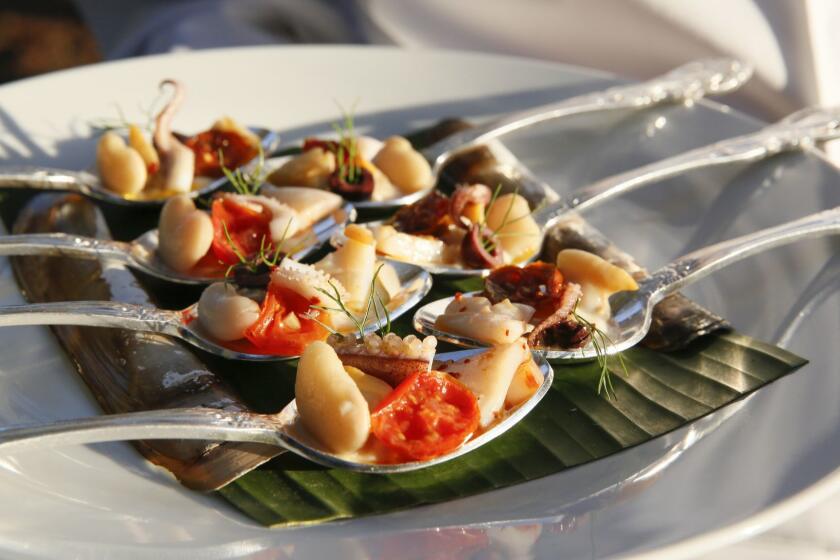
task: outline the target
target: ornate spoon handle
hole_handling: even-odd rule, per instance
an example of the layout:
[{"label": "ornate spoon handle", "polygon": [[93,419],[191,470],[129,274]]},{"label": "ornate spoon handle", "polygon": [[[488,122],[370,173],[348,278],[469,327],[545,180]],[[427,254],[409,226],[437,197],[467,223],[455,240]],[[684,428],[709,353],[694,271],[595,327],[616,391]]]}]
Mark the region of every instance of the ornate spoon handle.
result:
[{"label": "ornate spoon handle", "polygon": [[705,247],[681,257],[670,264],[657,271],[642,283],[639,290],[650,294],[653,303],[674,292],[708,275],[733,263],[766,250],[788,244],[801,239],[819,237],[832,234],[840,234],[840,206],[832,209],[820,212],[780,225]]},{"label": "ornate spoon handle", "polygon": [[728,139],[706,146],[698,148],[631,170],[611,176],[591,184],[575,192],[568,199],[562,200],[542,209],[535,217],[539,223],[547,225],[558,216],[570,210],[583,210],[647,184],[668,178],[690,170],[729,163],[757,161],[785,151],[808,147],[819,141],[840,137],[840,108],[826,109],[807,108],[789,116],[776,124],[770,125],[756,132]]},{"label": "ornate spoon handle", "polygon": [[0,167],[0,189],[13,188],[32,189],[52,191],[70,191],[88,195],[92,194],[91,186],[98,183],[98,178],[87,172],[24,166]]},{"label": "ornate spoon handle", "polygon": [[37,255],[111,259],[130,264],[132,261],[130,244],[123,242],[57,233],[49,234],[24,234],[0,236],[0,255]]},{"label": "ornate spoon handle", "polygon": [[25,448],[55,445],[85,444],[115,441],[161,439],[193,439],[213,441],[255,442],[283,446],[276,427],[267,416],[249,413],[206,408],[158,410],[109,415],[44,424],[22,425],[0,428],[0,450],[9,451]]},{"label": "ornate spoon handle", "polygon": [[475,127],[456,134],[422,151],[433,166],[433,172],[437,173],[450,158],[459,153],[513,131],[545,121],[576,114],[609,109],[641,108],[661,103],[689,99],[697,99],[708,94],[722,94],[736,89],[748,80],[752,73],[752,67],[733,59],[712,59],[693,62],[677,68],[664,75],[646,82],[610,88],[603,91],[581,95],[558,102],[510,114],[484,125]]},{"label": "ornate spoon handle", "polygon": [[45,325],[69,325],[120,328],[138,331],[155,332],[180,337],[181,315],[178,311],[163,310],[152,306],[106,301],[74,301],[70,302],[56,302],[6,306],[0,307],[0,326]]}]

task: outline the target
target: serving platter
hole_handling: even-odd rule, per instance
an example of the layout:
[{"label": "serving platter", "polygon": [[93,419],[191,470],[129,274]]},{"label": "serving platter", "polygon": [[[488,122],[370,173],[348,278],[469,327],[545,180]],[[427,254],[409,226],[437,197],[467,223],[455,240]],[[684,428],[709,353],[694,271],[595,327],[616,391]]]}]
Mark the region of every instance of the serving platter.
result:
[{"label": "serving platter", "polygon": [[[816,288],[840,274],[837,239],[782,248],[729,268],[691,289],[688,295],[731,321],[743,333],[773,342],[785,334],[787,348],[811,360],[808,366],[751,397],[671,434],[597,462],[533,482],[471,498],[385,516],[293,530],[265,530],[214,497],[187,491],[164,473],[146,464],[129,445],[96,445],[0,456],[0,550],[3,554],[46,558],[68,556],[245,558],[261,556],[304,558],[353,553],[363,558],[381,556],[389,543],[402,543],[403,552],[446,549],[458,557],[457,540],[484,534],[487,548],[504,552],[511,526],[538,538],[531,552],[537,556],[604,557],[649,552],[685,541],[692,545],[675,550],[688,554],[738,537],[769,518],[753,515],[769,509],[777,522],[808,502],[796,497],[834,488],[831,474],[840,464],[840,432],[836,402],[840,349],[826,342],[840,330],[840,292]],[[349,103],[358,98],[357,123],[363,132],[382,137],[453,115],[479,119],[618,83],[614,79],[578,69],[527,60],[448,52],[409,52],[380,48],[238,48],[103,64],[0,87],[0,155],[7,163],[75,167],[88,162],[94,146],[87,125],[117,101],[136,98],[136,92],[170,75],[184,80],[191,91],[213,93],[194,97],[177,120],[178,127],[196,128],[223,109],[240,121],[278,129],[286,142],[328,129],[334,119],[336,99]],[[836,170],[812,153],[786,155],[752,167],[737,166],[692,173],[651,187],[595,210],[586,217],[651,270],[694,248],[840,204]],[[563,193],[608,175],[732,135],[753,131],[761,125],[722,106],[704,102],[691,107],[664,107],[637,114],[621,113],[575,117],[512,135],[505,144],[521,161]],[[47,329],[23,328],[0,332],[4,348],[0,374],[0,421],[7,423],[43,421],[97,414],[97,407]],[[282,68],[282,72],[255,72],[247,89],[235,81],[218,80],[217,68]],[[0,304],[23,303],[4,260]],[[288,75],[310,75],[308,87],[288,88]],[[808,307],[810,314],[789,331],[799,309]]]}]

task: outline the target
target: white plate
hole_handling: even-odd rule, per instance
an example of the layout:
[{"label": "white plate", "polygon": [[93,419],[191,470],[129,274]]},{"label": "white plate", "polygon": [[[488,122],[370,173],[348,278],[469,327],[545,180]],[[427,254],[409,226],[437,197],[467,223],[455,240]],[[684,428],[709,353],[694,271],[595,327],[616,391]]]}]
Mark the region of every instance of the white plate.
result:
[{"label": "white plate", "polygon": [[[833,290],[793,334],[787,347],[811,360],[808,366],[742,402],[668,435],[597,462],[533,482],[463,500],[378,517],[294,530],[265,530],[218,499],[184,490],[165,473],[149,466],[127,445],[76,447],[0,457],[0,556],[51,558],[68,557],[242,558],[382,556],[395,545],[404,557],[424,557],[431,548],[448,547],[453,558],[476,552],[453,543],[469,541],[516,557],[508,545],[540,534],[531,552],[538,557],[605,557],[650,551],[693,538],[680,552],[703,550],[796,512],[807,500],[793,496],[817,496],[833,485],[814,486],[840,465],[840,374],[840,318],[836,276]],[[85,168],[94,150],[86,124],[89,119],[110,114],[114,101],[129,110],[154,98],[159,80],[173,76],[186,82],[189,98],[176,124],[185,130],[206,126],[220,113],[228,113],[243,122],[278,128],[288,141],[326,130],[337,115],[335,99],[347,105],[358,98],[357,121],[364,131],[379,136],[407,130],[446,115],[477,117],[524,107],[606,86],[612,79],[576,69],[528,60],[442,52],[410,52],[376,48],[292,48],[284,47],[200,52],[98,65],[0,87],[0,156],[7,162]],[[700,245],[840,204],[837,172],[813,155],[788,155],[757,166],[698,172],[659,184],[592,212],[590,219],[651,269]],[[600,177],[760,126],[719,106],[704,103],[693,107],[668,107],[642,113],[574,118],[512,137],[506,145],[563,192]],[[689,295],[726,316],[745,333],[772,341],[821,267],[837,249],[837,241],[822,240],[780,249],[727,269],[693,289]],[[49,332],[41,327],[0,330],[0,422],[42,421],[95,414],[98,409]],[[0,303],[21,302],[4,262]],[[747,520],[769,507],[774,514]],[[529,524],[534,526],[516,532],[505,527]],[[839,274],[837,258],[828,272]],[[455,527],[472,526],[466,534]]]}]

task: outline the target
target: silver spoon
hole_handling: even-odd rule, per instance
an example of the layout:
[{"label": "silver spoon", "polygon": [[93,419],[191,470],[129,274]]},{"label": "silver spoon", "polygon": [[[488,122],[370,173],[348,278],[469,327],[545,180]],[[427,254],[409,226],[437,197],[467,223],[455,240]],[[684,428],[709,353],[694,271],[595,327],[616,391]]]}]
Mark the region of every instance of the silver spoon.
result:
[{"label": "silver spoon", "polygon": [[[546,121],[573,115],[598,111],[624,109],[640,109],[666,103],[697,100],[707,95],[720,95],[739,89],[752,75],[752,67],[735,59],[721,58],[695,61],[679,67],[663,75],[645,82],[613,87],[606,90],[584,94],[556,102],[508,114],[484,124],[459,132],[420,151],[432,167],[433,185],[437,183],[443,169],[454,157],[508,133]],[[415,202],[431,192],[432,187],[399,197],[381,201],[359,201],[353,203],[356,208],[384,210],[391,209]],[[268,162],[270,166],[277,167],[287,158],[276,158]]]},{"label": "silver spoon", "polygon": [[[159,333],[179,338],[207,352],[229,359],[255,361],[283,361],[293,359],[298,356],[283,356],[260,354],[232,349],[216,341],[201,328],[198,318],[198,303],[181,310],[167,310],[148,305],[142,305],[110,301],[70,301],[4,306],[0,306],[0,326],[47,325],[68,325],[118,328],[138,331]],[[386,305],[392,320],[401,316],[414,307],[431,290],[432,280],[428,272],[415,265],[392,261],[402,288],[398,296]],[[379,327],[372,317],[365,327],[365,332],[372,332]]]},{"label": "silver spoon", "polygon": [[[73,192],[95,199],[123,206],[143,206],[148,207],[161,206],[168,198],[142,199],[127,198],[106,188],[97,174],[87,171],[76,171],[27,166],[2,166],[0,170],[0,189],[25,189],[51,191]],[[263,153],[271,153],[279,144],[279,137],[277,133],[266,129],[253,127],[249,130],[259,137]],[[225,176],[213,180],[204,186],[184,194],[193,199],[206,196],[224,186],[229,181]]]},{"label": "silver spoon", "polygon": [[[541,229],[543,237],[554,224],[569,212],[587,210],[606,201],[644,186],[695,169],[739,162],[755,162],[786,151],[810,149],[816,142],[840,137],[840,107],[826,109],[808,108],[796,112],[781,120],[758,131],[724,140],[602,179],[538,209],[531,215]],[[491,269],[469,269],[457,264],[418,263],[435,275],[449,277],[486,276]],[[334,245],[340,245],[343,241],[343,234],[337,231],[331,240]],[[386,222],[378,221],[366,225],[376,226]],[[541,251],[537,251],[529,261],[535,260]]]},{"label": "silver spoon", "polygon": [[[62,233],[24,234],[0,236],[0,255],[39,255],[112,260],[164,280],[182,284],[197,285],[207,284],[221,280],[224,270],[217,275],[202,275],[201,270],[195,273],[174,271],[159,258],[157,251],[159,242],[158,230],[154,229],[129,242],[94,238]],[[355,211],[350,204],[345,203],[342,207],[336,210],[304,231],[295,245],[302,248],[292,255],[293,259],[300,260],[314,252],[330,239],[333,234],[355,219]]]},{"label": "silver spoon", "polygon": [[[690,253],[677,259],[640,282],[638,290],[617,293],[610,297],[611,315],[607,334],[611,341],[604,354],[610,355],[623,351],[636,345],[644,338],[651,326],[653,307],[665,297],[728,265],[763,251],[804,239],[840,233],[840,206],[777,226],[715,244]],[[428,304],[419,309],[414,316],[414,326],[419,332],[439,337],[444,340],[463,346],[473,347],[487,345],[474,339],[440,331],[435,326],[435,320],[454,298],[445,298]],[[591,344],[579,349],[537,349],[550,360],[588,360],[598,358],[598,353]]]},{"label": "silver spoon", "polygon": [[[541,355],[534,353],[534,358],[544,376],[543,383],[531,397],[490,428],[450,453],[430,460],[391,464],[379,464],[356,461],[329,452],[316,445],[301,426],[295,400],[291,401],[282,411],[274,415],[201,408],[160,410],[111,415],[37,425],[23,425],[0,428],[0,451],[11,452],[36,447],[133,440],[168,439],[184,439],[259,443],[278,446],[324,466],[378,474],[406,472],[428,467],[454,459],[478,448],[506,432],[528,414],[547,393],[553,381],[553,370]],[[455,360],[478,354],[484,350],[467,350],[436,355],[436,360]]]}]

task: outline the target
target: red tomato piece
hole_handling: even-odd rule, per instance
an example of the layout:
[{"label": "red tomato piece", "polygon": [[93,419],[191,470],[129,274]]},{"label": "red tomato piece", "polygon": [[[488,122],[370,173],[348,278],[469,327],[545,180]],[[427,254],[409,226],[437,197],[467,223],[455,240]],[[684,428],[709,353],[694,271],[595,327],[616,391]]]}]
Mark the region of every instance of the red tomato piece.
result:
[{"label": "red tomato piece", "polygon": [[[267,208],[260,206],[260,211],[256,211],[252,204],[246,205],[241,203],[233,196],[221,196],[213,201],[211,214],[214,230],[214,237],[211,249],[218,260],[227,265],[234,265],[240,262],[236,250],[243,256],[248,257],[258,253],[264,238],[267,251],[271,238],[269,224],[273,215]],[[226,227],[228,235],[225,234]]]},{"label": "red tomato piece", "polygon": [[[242,135],[232,131],[216,130],[211,129],[186,139],[185,143],[195,154],[195,176],[218,177],[223,176],[222,163],[229,169],[234,169],[240,167],[255,157],[259,151]],[[219,160],[220,150],[224,161]]]},{"label": "red tomato piece", "polygon": [[467,440],[478,428],[480,415],[476,398],[472,391],[449,375],[442,372],[424,371],[408,377],[385,398],[372,413],[371,424],[373,435],[389,448],[395,450],[410,460],[427,460],[455,450]]},{"label": "red tomato piece", "polygon": [[[300,355],[306,346],[313,341],[325,339],[328,333],[318,322],[310,318],[306,314],[312,312],[310,308],[311,302],[295,292],[284,288],[270,287],[262,304],[258,320],[246,331],[245,336],[259,351],[267,354],[284,355]],[[293,330],[286,326],[282,320],[290,313],[294,313],[300,325],[299,329]]]}]

